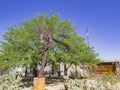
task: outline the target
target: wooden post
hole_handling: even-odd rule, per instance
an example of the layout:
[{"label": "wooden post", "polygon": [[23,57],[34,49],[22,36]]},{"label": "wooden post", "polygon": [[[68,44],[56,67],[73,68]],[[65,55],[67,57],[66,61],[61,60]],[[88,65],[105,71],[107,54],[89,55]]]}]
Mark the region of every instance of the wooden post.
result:
[{"label": "wooden post", "polygon": [[34,78],[33,90],[45,90],[45,78]]}]

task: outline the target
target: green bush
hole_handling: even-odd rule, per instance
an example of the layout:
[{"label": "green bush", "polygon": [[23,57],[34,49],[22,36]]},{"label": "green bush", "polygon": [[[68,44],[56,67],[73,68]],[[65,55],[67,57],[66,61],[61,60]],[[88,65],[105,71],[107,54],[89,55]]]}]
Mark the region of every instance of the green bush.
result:
[{"label": "green bush", "polygon": [[89,77],[89,73],[86,73],[86,71],[83,75],[80,71],[77,70],[75,71],[71,71],[70,74],[70,78],[74,79],[81,78],[88,78]]},{"label": "green bush", "polygon": [[75,80],[69,79],[71,80],[66,80],[64,84],[65,85],[65,89],[68,90],[90,90],[86,88],[90,88],[87,86],[87,81],[84,79],[73,79]]},{"label": "green bush", "polygon": [[109,82],[113,85],[120,81],[120,74],[118,73],[108,73],[106,74],[100,79],[104,82]]},{"label": "green bush", "polygon": [[71,71],[70,74],[70,78],[74,79],[77,78],[81,78],[81,75],[79,71],[77,70],[75,71]]},{"label": "green bush", "polygon": [[88,79],[73,79],[75,80],[71,79],[67,80],[64,82],[65,90],[120,90],[120,86],[117,84],[120,83],[120,74],[116,73],[118,74],[110,73],[108,74],[106,74],[97,79],[92,80]]},{"label": "green bush", "polygon": [[6,75],[0,76],[0,90],[21,90],[20,86],[22,85],[21,79],[22,80],[21,76],[19,74],[15,75],[11,75],[7,74]]},{"label": "green bush", "polygon": [[[115,86],[119,81],[120,84],[120,74],[118,73],[108,73],[102,76],[102,77],[97,80],[97,82],[101,82],[101,86],[102,86],[107,90],[118,90],[117,88],[119,87]],[[120,87],[119,89],[120,90]]]}]

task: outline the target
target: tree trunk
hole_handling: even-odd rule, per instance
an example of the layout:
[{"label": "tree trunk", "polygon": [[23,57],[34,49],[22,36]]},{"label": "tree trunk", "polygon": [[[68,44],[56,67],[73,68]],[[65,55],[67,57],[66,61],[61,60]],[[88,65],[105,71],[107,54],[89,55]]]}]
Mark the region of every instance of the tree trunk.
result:
[{"label": "tree trunk", "polygon": [[67,66],[68,65],[64,64],[64,75],[67,76],[67,72],[68,68],[67,70]]},{"label": "tree trunk", "polygon": [[58,76],[61,76],[60,65],[60,61],[59,64]]},{"label": "tree trunk", "polygon": [[38,73],[37,68],[33,68],[33,73],[34,77],[37,77]]},{"label": "tree trunk", "polygon": [[32,70],[34,77],[37,77],[38,73],[37,64],[37,62],[34,63],[33,72]]},{"label": "tree trunk", "polygon": [[44,71],[44,69],[46,62],[47,55],[49,47],[46,47],[44,53],[42,60],[41,65],[38,76],[38,78],[42,78]]},{"label": "tree trunk", "polygon": [[75,76],[78,77],[77,66],[75,63]]},{"label": "tree trunk", "polygon": [[85,62],[83,60],[83,76],[85,73]]},{"label": "tree trunk", "polygon": [[30,66],[30,74],[32,74],[32,66]]},{"label": "tree trunk", "polygon": [[70,63],[70,65],[68,65],[68,68],[66,64],[64,64],[64,75],[67,75],[67,72],[70,67],[73,63]]},{"label": "tree trunk", "polygon": [[25,78],[27,76],[28,72],[28,70],[26,69],[28,69],[26,65],[25,67]]},{"label": "tree trunk", "polygon": [[3,71],[1,69],[0,71],[0,76],[2,76],[3,75]]},{"label": "tree trunk", "polygon": [[54,75],[55,69],[55,62],[52,62],[52,75]]}]

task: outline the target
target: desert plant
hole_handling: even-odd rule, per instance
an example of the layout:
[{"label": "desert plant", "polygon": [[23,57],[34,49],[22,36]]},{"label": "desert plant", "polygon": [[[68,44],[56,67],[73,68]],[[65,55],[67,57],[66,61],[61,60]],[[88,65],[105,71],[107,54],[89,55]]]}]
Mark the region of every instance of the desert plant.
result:
[{"label": "desert plant", "polygon": [[120,90],[120,87],[117,86],[117,82],[120,81],[120,74],[108,73],[110,74],[106,74],[104,75],[100,78],[94,80],[82,79],[73,79],[75,80],[71,79],[67,80],[64,82],[65,90]]},{"label": "desert plant", "polygon": [[81,78],[82,77],[80,72],[77,70],[75,71],[71,71],[70,74],[70,78],[74,79],[77,78]]},{"label": "desert plant", "polygon": [[0,90],[20,90],[21,87],[20,87],[22,84],[21,80],[22,80],[21,76],[19,74],[13,75],[5,74],[7,75],[0,76]]},{"label": "desert plant", "polygon": [[65,85],[65,89],[68,90],[88,90],[85,88],[88,88],[86,83],[88,82],[84,79],[80,80],[76,79],[75,80],[69,79],[71,80],[66,80],[64,84]]},{"label": "desert plant", "polygon": [[120,74],[118,73],[108,73],[106,74],[105,74],[100,78],[96,81],[99,82],[100,82],[101,86],[102,86],[106,89],[104,90],[119,90],[116,88],[118,87],[114,85],[117,84],[119,81],[120,83]]}]

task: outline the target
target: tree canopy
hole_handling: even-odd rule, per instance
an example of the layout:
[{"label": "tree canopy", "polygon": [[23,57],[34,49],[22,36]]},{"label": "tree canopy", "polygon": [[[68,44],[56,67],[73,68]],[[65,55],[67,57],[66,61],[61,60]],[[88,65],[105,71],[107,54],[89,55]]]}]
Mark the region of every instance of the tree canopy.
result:
[{"label": "tree canopy", "polygon": [[14,67],[18,65],[31,66],[36,69],[37,69],[36,65],[40,65],[40,61],[41,61],[44,49],[42,45],[39,42],[39,40],[36,34],[37,30],[40,26],[44,26],[48,28],[50,31],[52,35],[54,42],[52,46],[51,46],[49,50],[49,54],[47,60],[48,63],[55,62],[62,62],[65,64],[78,64],[82,63],[83,59],[86,63],[86,64],[96,62],[96,57],[97,55],[94,50],[91,50],[86,44],[84,38],[81,37],[77,35],[77,34],[75,31],[76,28],[73,27],[70,21],[67,20],[63,21],[60,19],[59,15],[55,14],[45,14],[41,13],[38,17],[33,17],[33,18],[29,20],[25,20],[25,21],[16,26],[13,26],[7,29],[9,30],[3,35],[4,41],[1,42],[0,59],[0,64],[0,69],[9,69],[10,67]]}]

